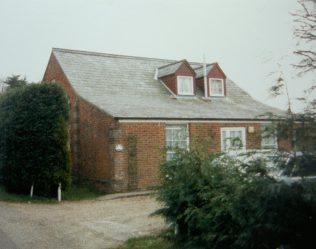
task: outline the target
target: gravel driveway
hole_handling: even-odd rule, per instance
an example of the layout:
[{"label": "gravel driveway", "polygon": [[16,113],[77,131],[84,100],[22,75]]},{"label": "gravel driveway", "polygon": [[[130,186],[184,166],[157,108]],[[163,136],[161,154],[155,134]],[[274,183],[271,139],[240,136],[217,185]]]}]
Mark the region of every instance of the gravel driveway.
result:
[{"label": "gravel driveway", "polygon": [[159,230],[164,227],[163,219],[159,217],[149,217],[149,215],[160,207],[153,196],[140,196],[136,197],[124,198],[117,199],[74,202],[63,202],[60,204],[28,204],[0,202],[0,248],[1,246],[1,237],[4,238],[2,243],[15,244],[17,248],[24,249],[93,249],[110,248],[119,244],[131,237],[139,236],[151,233]]}]

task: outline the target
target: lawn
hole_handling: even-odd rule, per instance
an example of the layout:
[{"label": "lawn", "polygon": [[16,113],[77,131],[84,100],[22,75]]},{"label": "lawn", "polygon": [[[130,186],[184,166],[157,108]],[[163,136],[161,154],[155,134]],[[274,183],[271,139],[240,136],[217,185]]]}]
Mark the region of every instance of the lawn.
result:
[{"label": "lawn", "polygon": [[148,235],[150,236],[145,236],[137,238],[132,238],[128,240],[122,245],[112,249],[180,249],[181,247],[177,245],[176,244],[176,243],[170,240],[166,237],[161,235]]},{"label": "lawn", "polygon": [[[104,194],[92,188],[92,187],[80,185],[74,185],[67,189],[68,190],[62,192],[62,200],[71,201],[78,201],[83,200],[94,199]],[[28,195],[21,195],[9,193],[6,192],[4,186],[0,184],[0,200],[4,201],[15,202],[22,202],[43,203],[58,203],[57,200],[57,194],[56,192],[56,198],[52,198],[41,197],[34,195],[32,198]]]}]

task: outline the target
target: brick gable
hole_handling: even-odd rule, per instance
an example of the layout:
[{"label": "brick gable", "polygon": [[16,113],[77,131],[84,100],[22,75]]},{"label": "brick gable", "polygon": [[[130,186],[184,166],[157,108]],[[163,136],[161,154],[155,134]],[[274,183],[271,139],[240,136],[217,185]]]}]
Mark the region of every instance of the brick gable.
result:
[{"label": "brick gable", "polygon": [[177,82],[177,77],[180,76],[191,76],[193,79],[193,91],[195,96],[196,94],[196,90],[195,73],[194,71],[186,60],[182,60],[181,63],[181,64],[177,70],[173,73],[162,77],[160,78],[169,89],[176,95],[178,95]]},{"label": "brick gable", "polygon": [[[224,96],[226,96],[227,95],[226,90],[227,89],[226,84],[226,76],[220,67],[216,62],[215,64],[211,70],[209,71],[208,76],[207,74],[208,79],[212,78],[216,78],[223,79],[224,83]],[[208,96],[210,92],[209,86],[209,83],[207,84]],[[209,82],[209,80],[207,81]]]}]

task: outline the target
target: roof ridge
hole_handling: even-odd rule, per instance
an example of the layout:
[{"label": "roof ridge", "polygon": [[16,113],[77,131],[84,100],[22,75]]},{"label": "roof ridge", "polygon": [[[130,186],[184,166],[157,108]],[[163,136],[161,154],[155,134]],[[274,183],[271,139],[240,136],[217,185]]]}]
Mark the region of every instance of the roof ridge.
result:
[{"label": "roof ridge", "polygon": [[[52,50],[53,51],[57,51],[67,53],[79,54],[97,56],[108,57],[125,58],[149,60],[151,61],[155,60],[166,61],[171,63],[163,66],[161,67],[163,67],[183,61],[187,61],[190,64],[204,64],[201,62],[197,62],[189,61],[185,59],[178,60],[170,59],[157,58],[140,56],[124,55],[120,54],[116,54],[99,52],[95,52],[83,50],[70,49],[58,48],[53,47]],[[218,62],[214,62],[206,65],[211,65],[216,63]]]},{"label": "roof ridge", "polygon": [[61,48],[52,48],[52,51],[56,51],[60,52],[78,54],[88,55],[106,57],[125,58],[126,58],[152,60],[158,60],[165,61],[173,63],[176,63],[180,61],[178,61],[169,59],[155,58],[150,57],[134,56],[128,55],[114,54],[98,52],[94,52],[81,50],[65,49]]},{"label": "roof ridge", "polygon": [[[206,64],[206,67],[216,64],[218,62],[212,62],[214,63],[210,63]],[[193,69],[196,70],[204,67],[204,65],[202,65],[196,68]]]}]

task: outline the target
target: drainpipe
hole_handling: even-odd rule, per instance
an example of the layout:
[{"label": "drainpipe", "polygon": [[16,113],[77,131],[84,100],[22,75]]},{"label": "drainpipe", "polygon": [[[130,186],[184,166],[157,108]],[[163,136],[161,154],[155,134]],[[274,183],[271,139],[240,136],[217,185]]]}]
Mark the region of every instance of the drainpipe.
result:
[{"label": "drainpipe", "polygon": [[207,98],[207,79],[206,70],[205,55],[203,55],[203,64],[204,78],[204,97]]}]

